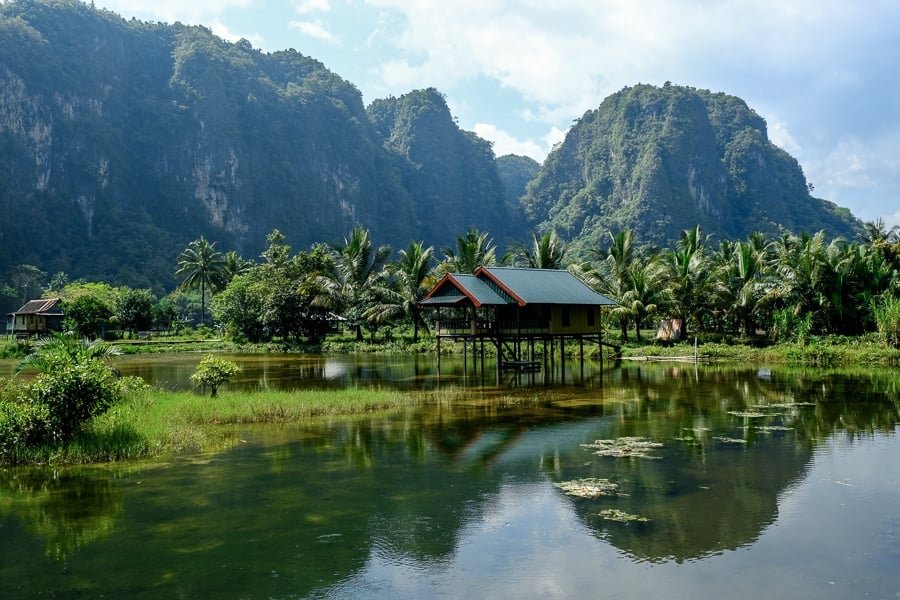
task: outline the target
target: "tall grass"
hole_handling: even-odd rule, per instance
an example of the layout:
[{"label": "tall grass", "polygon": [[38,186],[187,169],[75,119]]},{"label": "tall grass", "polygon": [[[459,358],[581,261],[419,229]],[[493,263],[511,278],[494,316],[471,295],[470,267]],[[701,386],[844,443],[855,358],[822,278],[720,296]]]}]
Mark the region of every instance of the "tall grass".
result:
[{"label": "tall grass", "polygon": [[878,331],[885,343],[895,348],[900,348],[900,299],[889,294],[885,294],[880,301],[875,303],[873,310]]},{"label": "tall grass", "polygon": [[96,418],[70,443],[64,446],[27,448],[17,454],[17,462],[36,464],[80,464],[141,459],[175,454],[187,451],[212,451],[232,446],[237,442],[235,428],[227,425],[266,423],[293,423],[324,416],[355,415],[414,406],[422,401],[451,400],[462,392],[454,390],[435,392],[405,392],[397,390],[346,389],[334,390],[269,391],[248,393],[222,391],[216,399],[186,391],[174,392],[144,387],[128,391],[126,400]]}]

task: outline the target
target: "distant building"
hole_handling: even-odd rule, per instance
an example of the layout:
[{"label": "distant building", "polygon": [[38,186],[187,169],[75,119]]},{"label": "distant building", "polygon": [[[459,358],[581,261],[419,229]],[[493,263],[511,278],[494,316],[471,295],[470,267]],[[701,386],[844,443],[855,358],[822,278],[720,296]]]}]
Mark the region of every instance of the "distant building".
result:
[{"label": "distant building", "polygon": [[7,313],[7,334],[19,337],[26,337],[34,335],[41,335],[62,330],[62,322],[64,315],[60,307],[60,298],[48,298],[29,301],[15,312]]}]

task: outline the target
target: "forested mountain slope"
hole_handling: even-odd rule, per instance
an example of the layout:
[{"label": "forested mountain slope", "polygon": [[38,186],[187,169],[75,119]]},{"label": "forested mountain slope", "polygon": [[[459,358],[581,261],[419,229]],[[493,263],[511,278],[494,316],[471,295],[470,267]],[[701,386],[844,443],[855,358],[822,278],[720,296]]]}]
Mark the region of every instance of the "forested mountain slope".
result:
[{"label": "forested mountain slope", "polygon": [[292,50],[264,54],[244,41],[229,44],[202,27],[129,21],[75,0],[17,0],[0,3],[0,279],[15,265],[32,264],[45,271],[139,287],[172,288],[177,254],[200,235],[255,259],[264,247],[266,234],[277,227],[296,249],[318,242],[339,242],[356,223],[370,229],[374,242],[402,247],[414,239],[442,248],[471,226],[490,233],[503,246],[508,240],[527,241],[533,228],[553,228],[582,247],[604,241],[604,231],[633,226],[643,241],[663,243],[696,224],[719,237],[741,237],[753,230],[827,231],[832,234],[852,234],[857,223],[847,211],[811,196],[798,162],[768,141],[764,121],[738,98],[679,86],[625,88],[582,117],[542,166],[522,156],[495,157],[490,143],[458,127],[439,91],[427,89],[372,102],[367,109],[357,88],[314,59]]},{"label": "forested mountain slope", "polygon": [[[226,43],[204,28],[126,21],[115,15],[72,0],[38,0],[0,3],[0,267],[3,273],[13,264],[32,263],[47,271],[117,281],[137,286],[171,282],[177,253],[200,234],[254,258],[263,248],[266,233],[278,227],[296,248],[322,241],[339,241],[357,222],[372,230],[375,241],[399,246],[421,237],[434,244],[450,243],[456,225],[503,223],[503,194],[489,144],[456,127],[442,98],[433,91],[418,92],[373,106],[379,127],[389,126],[384,136],[370,119],[358,90],[315,60],[293,51],[262,53],[245,42]],[[384,115],[386,105],[395,107],[392,123]],[[455,218],[434,226],[437,214]]]},{"label": "forested mountain slope", "polygon": [[605,242],[603,231],[634,228],[643,241],[662,244],[678,238],[679,233],[698,224],[719,239],[743,238],[754,230],[772,234],[784,229],[796,232],[826,230],[829,234],[854,236],[859,224],[847,210],[812,196],[798,161],[769,141],[765,121],[737,97],[669,84],[662,87],[642,85],[627,88],[605,99],[598,109],[589,111],[573,125],[563,142],[551,152],[536,179],[531,183],[523,201],[531,223],[555,229],[563,236],[587,246]]}]

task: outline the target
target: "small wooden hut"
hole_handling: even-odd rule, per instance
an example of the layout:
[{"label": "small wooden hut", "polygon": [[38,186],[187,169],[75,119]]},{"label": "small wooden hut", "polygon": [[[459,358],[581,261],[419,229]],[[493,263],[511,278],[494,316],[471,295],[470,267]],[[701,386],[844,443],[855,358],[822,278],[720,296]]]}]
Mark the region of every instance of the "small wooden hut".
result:
[{"label": "small wooden hut", "polygon": [[439,353],[441,339],[450,339],[472,345],[473,353],[477,344],[492,343],[497,351],[498,369],[539,367],[540,363],[534,360],[534,343],[541,342],[545,362],[549,351],[551,359],[554,348],[559,347],[561,359],[565,341],[577,339],[583,351],[583,342],[588,341],[603,345],[600,313],[602,308],[616,305],[614,301],[594,291],[581,280],[565,270],[500,267],[481,267],[473,274],[446,274],[419,304],[423,308],[436,309],[435,331]]},{"label": "small wooden hut", "polygon": [[7,334],[17,337],[27,337],[35,335],[44,335],[54,331],[60,331],[62,327],[62,322],[64,315],[60,307],[60,298],[46,298],[26,302],[21,308],[14,312],[7,314]]}]

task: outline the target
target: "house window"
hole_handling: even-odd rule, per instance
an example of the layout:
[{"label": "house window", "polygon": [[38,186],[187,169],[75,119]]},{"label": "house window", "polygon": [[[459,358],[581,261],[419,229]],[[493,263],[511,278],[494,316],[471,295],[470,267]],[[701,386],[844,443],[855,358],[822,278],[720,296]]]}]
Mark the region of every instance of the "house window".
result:
[{"label": "house window", "polygon": [[594,307],[588,307],[587,312],[587,324],[589,328],[595,326],[595,316]]},{"label": "house window", "polygon": [[568,306],[562,306],[562,327],[570,327],[570,311]]}]

